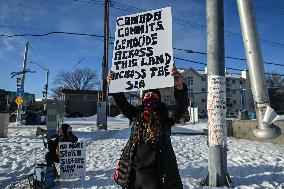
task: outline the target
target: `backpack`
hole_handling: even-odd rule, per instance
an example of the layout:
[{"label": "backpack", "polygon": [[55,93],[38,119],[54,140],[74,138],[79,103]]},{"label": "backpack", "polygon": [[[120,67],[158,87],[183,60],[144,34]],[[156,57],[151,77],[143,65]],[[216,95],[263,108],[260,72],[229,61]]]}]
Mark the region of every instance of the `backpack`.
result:
[{"label": "backpack", "polygon": [[29,175],[28,178],[29,183],[31,187],[32,188],[36,188],[47,189],[55,185],[55,178],[57,178],[58,177],[56,168],[55,168],[54,164],[50,165],[43,164],[39,164],[35,167],[34,172],[34,173]]}]

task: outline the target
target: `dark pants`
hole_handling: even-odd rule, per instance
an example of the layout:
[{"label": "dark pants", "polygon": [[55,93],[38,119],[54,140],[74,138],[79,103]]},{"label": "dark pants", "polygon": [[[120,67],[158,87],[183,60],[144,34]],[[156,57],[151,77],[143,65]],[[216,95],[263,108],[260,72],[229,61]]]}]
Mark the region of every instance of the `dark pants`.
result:
[{"label": "dark pants", "polygon": [[46,164],[49,165],[51,165],[55,163],[59,163],[59,157],[55,154],[51,152],[47,152],[45,155]]},{"label": "dark pants", "polygon": [[133,175],[131,187],[129,188],[134,189],[159,189],[160,183],[159,174],[157,169],[155,168],[156,169],[146,170],[138,170],[134,171],[135,173],[135,175]]}]

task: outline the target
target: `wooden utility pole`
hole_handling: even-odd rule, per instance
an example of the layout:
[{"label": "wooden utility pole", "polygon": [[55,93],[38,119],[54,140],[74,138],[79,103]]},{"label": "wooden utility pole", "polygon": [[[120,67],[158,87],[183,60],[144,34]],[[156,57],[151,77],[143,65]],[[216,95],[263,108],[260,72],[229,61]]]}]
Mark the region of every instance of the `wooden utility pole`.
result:
[{"label": "wooden utility pole", "polygon": [[[23,67],[23,71],[21,81],[21,86],[23,93],[23,100],[24,98],[24,89],[25,75],[26,71],[27,57],[29,43],[27,42],[26,41],[25,48],[24,56]],[[16,120],[17,122],[21,121],[21,115],[22,109],[22,105],[19,105],[18,108],[17,116]]]},{"label": "wooden utility pole", "polygon": [[101,97],[97,105],[97,129],[107,129],[107,112],[108,94],[108,85],[107,81],[108,67],[109,44],[109,40],[108,42],[109,36],[109,8],[110,0],[105,0],[104,20],[104,53],[102,65],[102,90]]}]

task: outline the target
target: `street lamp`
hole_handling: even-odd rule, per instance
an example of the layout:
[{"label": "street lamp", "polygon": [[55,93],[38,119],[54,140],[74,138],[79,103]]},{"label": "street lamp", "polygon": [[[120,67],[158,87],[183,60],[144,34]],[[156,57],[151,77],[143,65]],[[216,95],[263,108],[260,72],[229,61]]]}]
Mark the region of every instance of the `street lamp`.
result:
[{"label": "street lamp", "polygon": [[[45,91],[43,91],[43,97],[45,97],[46,104],[47,102],[48,88],[49,73],[49,69],[46,68],[38,63],[34,62],[31,61],[30,63],[38,65],[40,67],[46,71],[46,83],[44,87]],[[44,106],[44,110],[46,110],[46,106]]]}]

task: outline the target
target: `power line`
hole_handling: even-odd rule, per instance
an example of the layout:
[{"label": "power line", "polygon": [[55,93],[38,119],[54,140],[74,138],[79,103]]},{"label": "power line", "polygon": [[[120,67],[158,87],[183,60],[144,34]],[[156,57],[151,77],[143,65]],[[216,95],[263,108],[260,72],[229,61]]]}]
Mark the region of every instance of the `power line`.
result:
[{"label": "power line", "polygon": [[[18,34],[14,35],[0,34],[0,36],[5,37],[15,37],[32,36],[36,37],[41,36],[45,36],[53,34],[61,34],[78,35],[85,36],[100,37],[104,37],[101,35],[97,35],[81,33],[67,32],[48,32],[50,33],[38,34]],[[206,27],[205,25],[177,18],[173,18],[173,23],[180,25],[189,27],[194,28],[200,30],[206,31]],[[111,7],[117,9],[127,11],[147,11],[143,9],[117,2],[113,1],[111,3]],[[264,39],[260,39],[261,42],[266,45],[280,48],[284,48],[284,44]],[[229,31],[224,31],[224,34],[229,37],[237,38],[238,39],[242,39],[242,38],[241,34]],[[97,1],[93,0],[89,1],[77,0],[72,0],[76,2],[95,4],[102,5],[103,5],[103,1]]]},{"label": "power line", "polygon": [[105,37],[103,35],[99,35],[83,33],[69,32],[54,31],[50,32],[41,34],[15,34],[11,35],[5,34],[0,34],[0,37],[6,37],[10,38],[17,37],[26,37],[30,36],[35,37],[39,37],[46,36],[54,34],[60,34],[73,35],[82,36],[97,37],[101,38]]},{"label": "power line", "polygon": [[264,2],[260,1],[258,1],[258,2],[271,6],[279,9],[284,10],[284,8],[277,6],[271,3]]},{"label": "power line", "polygon": [[[102,38],[105,36],[101,35],[92,34],[82,33],[70,32],[66,32],[52,31],[54,32],[50,32],[41,34],[14,34],[12,35],[0,34],[0,36],[5,37],[13,38],[14,37],[21,37],[26,36],[41,37],[46,36],[54,34],[58,34],[73,35],[82,36],[97,37]],[[188,53],[192,53],[206,55],[208,54],[204,52],[200,52],[186,49],[176,48],[174,47],[173,49],[187,52]],[[238,60],[245,61],[247,60],[243,58],[241,58],[233,57],[229,56],[226,56],[225,58]],[[263,61],[265,62],[262,63],[266,64],[278,66],[284,66],[283,64],[268,62]],[[111,39],[113,39],[113,37],[108,37]]]},{"label": "power line", "polygon": [[[278,26],[283,27],[284,27],[284,25],[282,24],[277,23],[273,22],[270,20],[269,20],[263,18],[259,18],[259,17],[255,19],[258,21],[264,22],[269,24]],[[238,12],[234,10],[230,10],[224,7],[224,11],[231,14],[239,16]],[[195,0],[191,0],[194,1],[196,3],[206,7],[206,4],[202,2],[206,2],[205,1]]]},{"label": "power line", "polygon": [[[173,23],[178,24],[184,26],[186,26],[200,30],[206,31],[206,27],[205,25],[190,21],[189,21],[182,19],[173,17]],[[129,5],[114,1],[112,1],[112,6],[110,7],[114,8],[127,11],[147,11],[143,9],[142,9]],[[284,48],[284,44],[282,43],[281,43],[259,38],[261,39],[259,40],[264,44],[270,46],[281,48]],[[242,35],[241,34],[229,31],[224,31],[224,35],[235,38],[240,39],[242,39]]]},{"label": "power line", "polygon": [[86,55],[79,59],[81,60],[77,61],[77,63],[75,63],[71,69],[74,69],[77,65],[82,63],[87,57],[90,53],[91,53],[99,46],[101,42],[102,42],[104,41],[100,41],[91,48],[93,49],[90,49],[90,50]]},{"label": "power line", "polygon": [[[206,65],[207,67],[207,63],[195,61],[191,60],[178,57],[173,57],[174,59],[184,61],[193,63],[197,64]],[[240,69],[228,67],[224,67],[227,69],[230,70],[239,71],[243,71],[247,69]],[[284,74],[279,74],[265,73],[267,75],[275,75],[284,76]]]},{"label": "power line", "polygon": [[77,0],[72,0],[76,2],[80,2],[92,4],[104,5],[104,2],[102,1],[98,1],[92,0],[91,2],[87,1]]},{"label": "power line", "polygon": [[254,5],[255,7],[259,9],[265,11],[263,12],[271,13],[271,14],[283,16],[284,14],[283,12],[279,12],[275,11],[275,8],[274,10],[270,10],[266,8],[262,7],[258,5]]},{"label": "power line", "polygon": [[[80,33],[64,32],[48,32],[50,33],[38,34],[20,34],[12,35],[4,34],[0,34],[0,36],[5,37],[16,37],[33,36],[37,37],[38,36],[45,36],[53,34],[63,34],[78,35],[85,36],[100,37],[104,37],[97,35]],[[200,30],[206,31],[206,27],[205,25],[177,18],[173,18],[173,23],[183,26],[194,28]],[[146,10],[142,9],[136,7],[113,1],[112,0],[111,7],[112,7],[116,9],[127,11],[144,11]],[[261,42],[265,45],[281,48],[284,48],[284,44],[282,43],[272,41],[264,39],[260,39]],[[238,39],[242,39],[242,38],[241,34],[229,31],[224,31],[224,34],[229,37],[237,38]],[[77,2],[94,4],[103,5],[103,1],[97,1],[93,0],[89,1],[77,0],[72,0],[76,2]]]},{"label": "power line", "polygon": [[[37,60],[37,62],[41,62],[39,58],[39,57],[35,51],[35,50],[31,44],[30,42],[29,44],[30,49],[31,47],[31,51],[34,55]],[[46,71],[47,70],[46,66],[39,65],[41,66],[39,67],[41,67]],[[35,64],[37,64],[36,62]]]},{"label": "power line", "polygon": [[[174,47],[173,49],[186,52],[187,53],[199,54],[203,55],[207,55],[208,54],[204,52],[200,52],[186,49],[176,48]],[[245,58],[241,58],[229,56],[225,56],[225,58],[230,59],[238,60],[242,61],[246,61],[246,59]],[[284,65],[282,64],[270,62],[263,61],[263,65],[264,64],[279,66],[283,66],[284,68]]]}]

